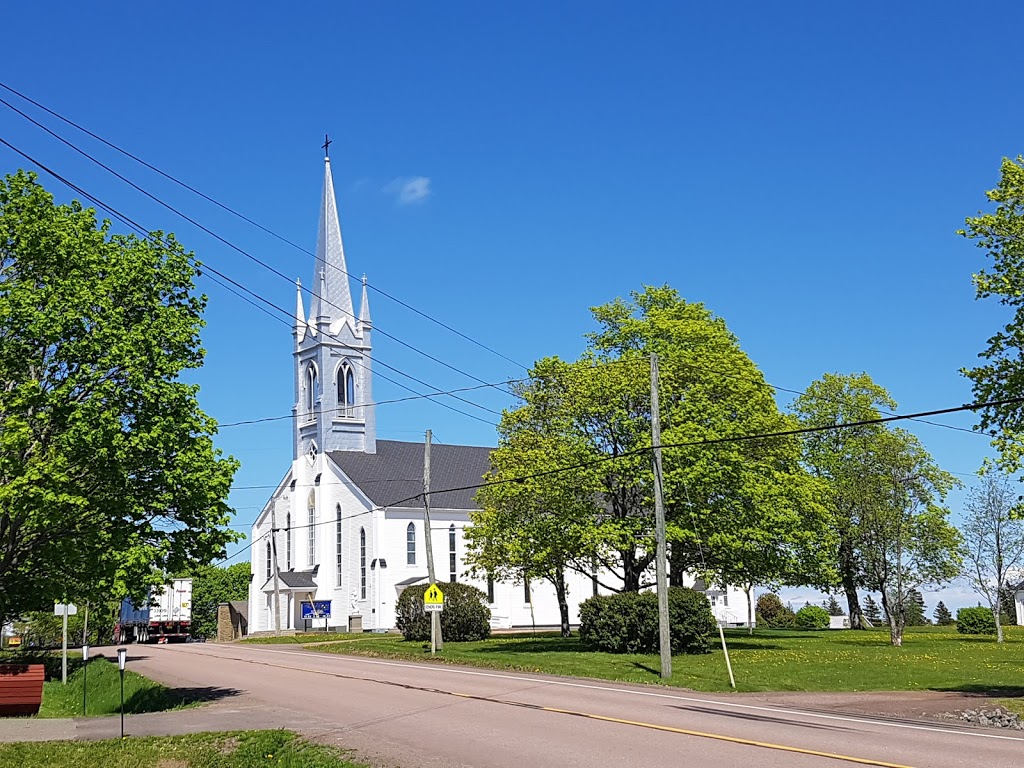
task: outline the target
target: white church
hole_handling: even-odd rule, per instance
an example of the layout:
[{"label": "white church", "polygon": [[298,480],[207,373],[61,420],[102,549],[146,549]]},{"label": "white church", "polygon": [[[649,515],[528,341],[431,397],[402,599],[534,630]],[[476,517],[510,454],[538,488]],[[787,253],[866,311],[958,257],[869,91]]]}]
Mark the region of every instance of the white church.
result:
[{"label": "white church", "polygon": [[[325,164],[311,308],[307,318],[299,285],[295,320],[293,362],[295,390],[292,464],[253,525],[248,622],[250,632],[323,628],[356,631],[387,631],[396,627],[395,605],[403,588],[428,582],[422,493],[424,443],[376,439],[372,386],[372,324],[364,279],[358,316],[351,296],[329,158]],[[514,582],[469,579],[465,569],[463,532],[475,507],[473,491],[431,492],[431,523],[436,580],[441,583],[455,581],[474,584],[487,594],[493,628],[559,625],[559,614],[553,586],[546,581]],[[431,488],[440,490],[479,484],[489,468],[489,447],[434,445],[431,454]],[[732,626],[746,621],[746,596],[731,587],[707,593],[718,619]],[[586,574],[568,574],[570,623],[578,623],[578,603],[598,592],[597,580]]]}]

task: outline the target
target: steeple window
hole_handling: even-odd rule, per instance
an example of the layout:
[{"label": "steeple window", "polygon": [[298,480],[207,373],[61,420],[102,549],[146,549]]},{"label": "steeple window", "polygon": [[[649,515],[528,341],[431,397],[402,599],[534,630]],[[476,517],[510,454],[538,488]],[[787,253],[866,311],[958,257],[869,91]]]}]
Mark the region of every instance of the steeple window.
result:
[{"label": "steeple window", "polygon": [[354,375],[350,366],[347,362],[343,362],[338,370],[337,381],[337,389],[338,411],[339,416],[345,418],[352,418],[356,416],[355,409],[356,404]]},{"label": "steeple window", "polygon": [[307,366],[306,385],[306,408],[308,416],[312,419],[315,415],[315,409],[317,393],[318,376],[315,364],[311,363]]}]

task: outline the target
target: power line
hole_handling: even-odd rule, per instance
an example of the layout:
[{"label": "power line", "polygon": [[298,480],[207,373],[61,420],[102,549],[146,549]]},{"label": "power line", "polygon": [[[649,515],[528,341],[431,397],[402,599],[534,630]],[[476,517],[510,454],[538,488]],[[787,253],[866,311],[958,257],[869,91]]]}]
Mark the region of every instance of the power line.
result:
[{"label": "power line", "polygon": [[[121,221],[138,232],[146,239],[156,241],[142,226],[113,207],[100,200],[30,155],[19,149],[1,136],[0,142],[50,175],[90,201],[109,212]],[[209,271],[256,298],[263,303],[291,318],[291,313],[214,268],[200,262],[193,257],[189,257],[201,274],[205,271]],[[492,422],[430,397],[431,401],[448,409],[491,426],[498,426]],[[374,358],[378,364],[408,378],[432,389],[437,388],[378,359]],[[374,374],[398,386],[419,396],[423,394],[379,372]],[[454,394],[449,396],[486,411],[499,415],[501,413]],[[290,322],[275,316],[275,318],[290,328]],[[352,360],[361,367],[368,368],[357,360]],[[337,335],[327,334],[337,339]]]},{"label": "power line", "polygon": [[[184,188],[280,241],[315,258],[315,254],[302,246],[275,232],[197,189],[62,115],[6,84],[0,81],[1,87],[49,114],[174,183]],[[368,282],[368,287],[381,295],[477,346],[523,369],[527,367],[492,348]],[[330,265],[350,279],[356,279],[355,276],[335,265]],[[29,120],[35,121],[6,102],[3,102]]]},{"label": "power line", "polygon": [[[971,403],[959,406],[902,415],[897,415],[836,424],[804,427],[765,433],[759,433],[662,444],[658,447],[665,449],[707,446],[793,436],[826,431],[841,430],[976,410],[982,408],[997,407],[1024,403],[1024,396],[1001,400]],[[432,490],[430,495],[476,490],[492,486],[523,482],[527,480],[583,469],[644,454],[653,450],[655,446],[647,446],[616,455],[604,456],[575,464],[512,477],[489,480],[476,484]],[[343,518],[356,517],[387,508],[398,508],[423,496],[423,491],[414,495]],[[298,526],[292,526],[290,530],[297,530],[337,523],[336,519]]]}]

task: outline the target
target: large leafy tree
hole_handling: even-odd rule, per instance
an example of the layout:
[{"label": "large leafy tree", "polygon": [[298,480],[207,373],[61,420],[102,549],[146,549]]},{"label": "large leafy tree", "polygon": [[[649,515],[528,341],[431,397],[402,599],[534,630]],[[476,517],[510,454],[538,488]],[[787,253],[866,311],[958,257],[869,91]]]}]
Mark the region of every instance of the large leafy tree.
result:
[{"label": "large leafy tree", "polygon": [[866,475],[873,482],[864,491],[871,496],[861,503],[860,538],[859,548],[866,588],[881,593],[882,605],[889,623],[891,644],[900,647],[914,591],[927,586],[938,586],[956,577],[960,568],[961,535],[949,522],[949,510],[943,504],[946,495],[957,483],[953,476],[939,468],[916,438],[905,430],[894,429],[883,432],[875,442],[869,462],[865,464]]},{"label": "large leafy tree", "polygon": [[826,374],[814,382],[793,402],[793,409],[803,426],[818,429],[804,436],[804,456],[807,467],[825,486],[829,523],[836,546],[832,553],[847,604],[852,629],[866,629],[857,589],[863,586],[863,568],[860,553],[865,507],[874,503],[877,480],[868,470],[880,441],[885,439],[885,425],[874,424],[838,429],[827,429],[833,425],[850,424],[877,419],[882,408],[895,409],[896,403],[886,390],[874,382],[867,373],[854,374]]},{"label": "large leafy tree", "polygon": [[[801,468],[799,442],[791,437],[745,438],[791,429],[796,422],[778,411],[771,390],[724,323],[701,304],[685,302],[672,288],[654,286],[591,310],[599,325],[580,359],[570,363],[552,357],[538,362],[518,392],[523,404],[502,417],[500,445],[493,458],[495,479],[577,466],[574,471],[547,474],[540,482],[510,483],[481,495],[483,508],[533,509],[533,519],[561,520],[560,558],[580,572],[591,573],[596,565],[616,578],[610,587],[634,591],[648,585],[655,552],[651,452],[650,353],[660,356],[660,389],[665,497],[671,580],[679,584],[686,572],[701,571],[720,580],[739,576],[746,584],[818,580],[822,539],[828,540],[816,482]],[[524,538],[529,529],[493,515],[492,539],[503,529],[512,540]],[[541,451],[520,450],[538,440],[545,444]],[[509,566],[523,568],[521,560]]]},{"label": "large leafy tree", "polygon": [[[992,259],[990,267],[978,271],[973,277],[977,299],[995,298],[1013,312],[1012,318],[988,339],[987,347],[978,355],[986,360],[983,364],[963,372],[972,382],[976,401],[1005,400],[1024,396],[1024,257],[1024,157],[1003,158],[999,185],[986,193],[989,201],[996,204],[995,211],[968,218],[959,234],[975,242]],[[1024,463],[1024,407],[1015,403],[985,408],[980,411],[980,428],[992,432],[1004,468],[1010,471],[1018,470]]]},{"label": "large leafy tree", "polygon": [[167,574],[219,556],[234,536],[225,526],[231,513],[225,502],[237,462],[221,456],[211,442],[216,424],[197,406],[197,386],[181,381],[182,372],[200,367],[204,353],[198,339],[205,299],[194,294],[191,258],[172,236],[158,233],[147,239],[114,234],[78,204],[57,205],[31,174],[20,172],[0,182],[0,619],[45,607],[60,599],[100,601],[115,593],[144,593],[146,586]]}]

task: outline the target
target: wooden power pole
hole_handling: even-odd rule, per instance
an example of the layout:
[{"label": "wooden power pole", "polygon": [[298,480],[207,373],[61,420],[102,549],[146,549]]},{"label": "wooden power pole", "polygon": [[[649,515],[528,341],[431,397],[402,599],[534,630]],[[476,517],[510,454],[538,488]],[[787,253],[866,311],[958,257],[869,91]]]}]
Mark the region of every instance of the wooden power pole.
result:
[{"label": "wooden power pole", "polygon": [[[428,428],[425,433],[423,489],[425,541],[428,573],[429,584],[436,584],[432,542],[432,532],[430,514],[430,456],[432,433]],[[441,629],[440,612],[431,612],[432,632],[436,640],[436,650],[443,650],[443,638]]]},{"label": "wooden power pole", "polygon": [[653,352],[650,359],[651,375],[651,417],[656,533],[656,572],[659,618],[659,636],[661,676],[664,680],[672,677],[671,637],[669,625],[666,530],[663,495],[662,459],[659,402],[658,393],[659,383],[658,356]]}]

